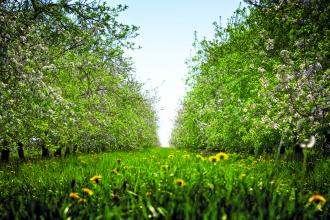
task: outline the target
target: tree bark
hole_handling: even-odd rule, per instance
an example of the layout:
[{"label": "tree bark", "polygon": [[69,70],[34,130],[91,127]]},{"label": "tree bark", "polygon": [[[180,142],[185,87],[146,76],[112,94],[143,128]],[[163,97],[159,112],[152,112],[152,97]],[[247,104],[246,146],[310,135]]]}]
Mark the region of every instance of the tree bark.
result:
[{"label": "tree bark", "polygon": [[72,152],[74,155],[77,153],[78,146],[79,145],[75,144],[74,145]]},{"label": "tree bark", "polygon": [[41,146],[42,152],[42,158],[46,158],[49,157],[49,149],[44,145]]},{"label": "tree bark", "polygon": [[294,151],[294,159],[299,161],[303,161],[304,156],[303,155],[303,150],[298,143],[296,146],[295,144]]},{"label": "tree bark", "polygon": [[10,151],[8,149],[5,149],[1,150],[1,161],[6,162],[10,161],[9,160]]},{"label": "tree bark", "polygon": [[62,147],[60,147],[57,149],[56,150],[54,153],[54,157],[61,157],[62,155]]},{"label": "tree bark", "polygon": [[69,156],[70,154],[70,150],[69,146],[66,146],[64,156]]},{"label": "tree bark", "polygon": [[9,143],[5,140],[4,142],[3,140],[3,145],[5,148],[6,149],[2,149],[1,152],[1,161],[5,162],[9,161],[10,152],[8,148],[7,150],[6,147],[8,147]]},{"label": "tree bark", "polygon": [[25,159],[24,152],[24,148],[22,147],[24,147],[23,143],[19,142],[18,143],[18,147],[17,148],[19,159],[24,160]]}]

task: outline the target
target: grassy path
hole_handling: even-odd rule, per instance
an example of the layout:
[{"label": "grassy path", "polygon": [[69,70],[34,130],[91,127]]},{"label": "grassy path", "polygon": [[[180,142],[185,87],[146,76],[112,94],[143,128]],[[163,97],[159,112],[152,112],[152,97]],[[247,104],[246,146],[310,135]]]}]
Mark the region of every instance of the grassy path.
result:
[{"label": "grassy path", "polygon": [[[275,161],[234,154],[230,154],[228,160],[222,159],[212,162],[193,153],[168,149],[152,149],[147,151],[133,152],[117,152],[94,155],[83,155],[76,157],[28,162],[20,165],[4,164],[0,166],[0,219],[28,219],[40,217],[48,218],[95,219],[124,219],[131,218],[136,219],[149,218],[172,219],[279,219],[329,219],[330,201],[329,183],[330,177],[330,160],[316,163],[313,169],[306,173],[302,173],[300,163],[282,161],[276,165]],[[309,203],[308,199],[313,195],[321,194],[327,201],[320,201],[320,197],[313,197],[314,201]]]}]

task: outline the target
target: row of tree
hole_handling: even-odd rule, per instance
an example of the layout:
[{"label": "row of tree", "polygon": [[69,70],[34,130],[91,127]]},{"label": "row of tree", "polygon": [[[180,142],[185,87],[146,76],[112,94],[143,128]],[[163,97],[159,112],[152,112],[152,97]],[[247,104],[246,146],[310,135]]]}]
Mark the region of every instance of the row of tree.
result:
[{"label": "row of tree", "polygon": [[256,153],[267,152],[298,152],[302,150],[301,146],[311,146],[303,143],[316,141],[314,151],[330,153],[330,54],[330,32],[329,28],[330,20],[330,6],[327,0],[263,0],[257,1],[247,0],[248,8],[238,9],[225,28],[215,22],[216,37],[211,40],[202,40],[196,43],[196,55],[189,60],[190,72],[186,83],[190,89],[185,98],[177,117],[171,140],[173,146],[194,149],[204,149],[252,152]]},{"label": "row of tree", "polygon": [[24,158],[24,149],[34,146],[42,148],[43,156],[48,156],[50,148],[57,148],[56,154],[60,155],[63,147],[67,153],[79,149],[83,151],[115,149],[134,149],[157,145],[157,120],[154,108],[154,97],[151,93],[142,89],[143,85],[136,80],[132,74],[134,70],[132,61],[124,53],[125,49],[134,49],[134,45],[131,41],[137,34],[137,27],[123,24],[117,21],[117,15],[128,7],[120,5],[112,7],[105,2],[80,0],[75,1],[67,0],[0,0],[0,144],[1,156],[3,160],[8,160],[10,151],[18,151],[20,157]]}]

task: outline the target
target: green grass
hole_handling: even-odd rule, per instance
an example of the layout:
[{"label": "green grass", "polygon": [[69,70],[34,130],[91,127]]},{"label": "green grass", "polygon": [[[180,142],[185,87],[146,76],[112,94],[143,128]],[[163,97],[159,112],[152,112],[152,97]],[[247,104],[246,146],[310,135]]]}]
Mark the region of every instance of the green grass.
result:
[{"label": "green grass", "polygon": [[[37,218],[54,219],[129,219],[157,218],[164,219],[296,219],[328,219],[330,210],[329,200],[330,160],[317,161],[303,174],[301,162],[276,161],[235,154],[230,154],[228,160],[221,160],[215,163],[197,158],[196,154],[170,149],[158,149],[144,151],[130,152],[116,152],[57,159],[40,160],[18,164],[2,164],[0,168],[0,219],[33,219]],[[317,204],[307,202],[308,198],[315,194],[320,194],[328,200],[323,206],[321,211],[316,208]],[[78,200],[69,199],[70,192],[77,192],[86,202],[81,204]],[[97,184],[91,183],[90,178],[95,175],[102,175],[102,180]],[[84,186],[94,191],[92,196],[83,195],[82,190]],[[182,187],[176,184],[176,179],[183,179],[186,184]],[[172,160],[168,155],[173,155]]]}]

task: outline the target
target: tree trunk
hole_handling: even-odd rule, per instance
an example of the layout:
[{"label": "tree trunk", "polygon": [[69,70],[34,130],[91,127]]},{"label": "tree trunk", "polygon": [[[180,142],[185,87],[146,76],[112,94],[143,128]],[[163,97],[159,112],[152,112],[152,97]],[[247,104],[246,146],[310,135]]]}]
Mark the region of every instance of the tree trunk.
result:
[{"label": "tree trunk", "polygon": [[296,146],[295,144],[294,151],[294,159],[299,161],[303,161],[304,156],[303,155],[303,150],[298,143]]},{"label": "tree trunk", "polygon": [[49,149],[44,145],[41,146],[42,150],[42,158],[46,158],[49,157]]},{"label": "tree trunk", "polygon": [[23,145],[24,147],[23,143],[19,142],[18,143],[18,147],[17,148],[19,159],[24,160],[25,158],[24,154],[24,150]]},{"label": "tree trunk", "polygon": [[62,149],[62,147],[60,147],[57,149],[56,150],[54,153],[54,157],[61,157]]},{"label": "tree trunk", "polygon": [[66,146],[64,156],[69,156],[70,154],[70,150],[69,146]]},{"label": "tree trunk", "polygon": [[1,161],[6,162],[10,161],[9,160],[10,151],[8,149],[5,149],[1,150]]},{"label": "tree trunk", "polygon": [[79,145],[75,144],[74,145],[72,152],[74,155],[77,153],[78,146]]}]

